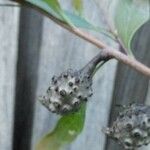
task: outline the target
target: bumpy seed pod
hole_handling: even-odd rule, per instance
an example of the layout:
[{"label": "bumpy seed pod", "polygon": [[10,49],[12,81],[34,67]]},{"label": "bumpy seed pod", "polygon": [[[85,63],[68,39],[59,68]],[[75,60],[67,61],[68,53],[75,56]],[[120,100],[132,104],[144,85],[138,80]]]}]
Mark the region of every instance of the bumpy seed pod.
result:
[{"label": "bumpy seed pod", "polygon": [[125,106],[124,105],[124,110],[121,112],[119,114],[116,120],[113,124],[112,127],[104,129],[104,131],[107,135],[115,140],[125,148],[123,149],[131,150],[135,149],[144,145],[148,145],[150,142],[150,106],[146,106],[142,104],[131,104],[133,105]]},{"label": "bumpy seed pod", "polygon": [[50,86],[48,88],[46,95],[40,98],[41,103],[49,110],[52,112],[62,115],[67,114],[71,112],[75,112],[79,110],[81,105],[86,102],[87,102],[88,98],[92,96],[92,75],[95,69],[95,68],[100,61],[106,61],[110,58],[109,57],[100,53],[97,56],[84,67],[80,70],[78,71],[74,71],[70,69],[62,73],[58,76],[54,76],[52,79]]}]

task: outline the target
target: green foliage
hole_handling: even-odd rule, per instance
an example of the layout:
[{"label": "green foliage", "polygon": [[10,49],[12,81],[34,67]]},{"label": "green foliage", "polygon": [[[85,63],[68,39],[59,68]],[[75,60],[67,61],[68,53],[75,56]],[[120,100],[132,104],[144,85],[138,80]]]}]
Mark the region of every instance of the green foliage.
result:
[{"label": "green foliage", "polygon": [[42,0],[45,1],[56,13],[60,14],[61,17],[63,12],[59,3],[58,0]]},{"label": "green foliage", "polygon": [[62,20],[69,24],[70,26],[74,26],[70,19],[69,19],[61,8],[61,7],[58,0],[42,0],[45,2],[49,5],[49,7],[55,11],[55,13],[56,13],[60,16]]},{"label": "green foliage", "polygon": [[131,48],[131,42],[137,30],[147,21],[148,21],[149,17],[149,0],[118,0],[115,10],[115,26],[118,32],[118,35],[119,37],[122,41],[124,45],[128,51],[129,54],[132,55]]},{"label": "green foliage", "polygon": [[80,15],[82,14],[83,8],[83,1],[81,0],[72,0],[72,2],[76,12]]},{"label": "green foliage", "polygon": [[90,23],[85,19],[79,16],[72,13],[73,12],[65,11],[65,13],[72,22],[74,25],[75,26],[81,28],[83,28],[91,30],[95,30],[95,29],[94,25],[93,25]]},{"label": "green foliage", "polygon": [[[50,6],[45,2],[42,0],[25,0],[25,2],[30,3],[30,4],[35,6],[41,9],[55,17],[61,20],[63,20],[63,19],[60,14],[56,11],[55,12],[56,7],[55,9],[53,8],[51,7],[53,6]],[[57,7],[59,7],[58,5]]]},{"label": "green foliage", "polygon": [[64,146],[69,143],[70,143],[79,135],[82,130],[84,125],[85,115],[85,109],[86,107],[87,106],[83,105],[79,112],[72,114],[67,115],[62,117],[58,122],[54,130],[50,133],[45,136],[39,143],[36,148],[36,150],[59,150]]},{"label": "green foliage", "polygon": [[107,36],[111,38],[112,39],[114,39],[113,35],[107,31],[106,30],[106,29],[94,26],[93,24],[89,22],[84,18],[78,15],[73,13],[70,11],[62,10],[62,7],[61,9],[59,2],[58,4],[58,0],[56,3],[52,4],[51,4],[54,0],[52,2],[48,3],[50,0],[24,0],[27,2],[31,4],[32,5],[34,5],[46,12],[48,14],[52,15],[58,19],[64,22],[70,24],[68,25],[74,26],[79,28],[83,28],[86,29],[91,30],[102,33]]}]

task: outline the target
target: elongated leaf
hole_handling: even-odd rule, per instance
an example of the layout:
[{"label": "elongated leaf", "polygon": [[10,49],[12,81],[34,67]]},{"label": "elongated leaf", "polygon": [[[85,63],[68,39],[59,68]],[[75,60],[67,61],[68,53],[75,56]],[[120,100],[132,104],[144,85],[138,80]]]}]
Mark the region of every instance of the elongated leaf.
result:
[{"label": "elongated leaf", "polygon": [[81,0],[72,0],[74,8],[75,8],[76,12],[78,12],[79,15],[81,15],[83,10],[83,1]]},{"label": "elongated leaf", "polygon": [[[65,16],[67,16],[68,20],[75,26],[79,28],[82,28],[95,31],[98,32],[99,32],[111,38],[111,39],[115,39],[114,38],[109,32],[108,33],[106,29],[98,27],[96,27],[91,23],[87,21],[87,20],[80,16],[67,11],[64,11]],[[58,19],[62,21],[64,21],[64,20],[60,14],[59,14],[50,7],[49,6],[49,5],[42,0],[24,0],[27,2],[31,4],[31,5],[35,5],[37,7],[41,9],[47,13],[52,15]]]},{"label": "elongated leaf", "polygon": [[44,1],[55,11],[58,13],[62,12],[61,11],[61,8],[59,3],[58,0],[42,0]]},{"label": "elongated leaf", "polygon": [[[87,21],[83,18],[79,16],[74,14],[67,11],[64,11],[65,14],[71,21],[76,27],[79,27],[92,30],[92,29],[96,30],[95,29],[94,25],[93,25]],[[25,0],[28,2],[40,8],[46,12],[61,20],[62,21],[63,21],[62,17],[57,13],[52,8],[48,6],[48,4],[41,0]]]},{"label": "elongated leaf", "polygon": [[61,14],[59,14],[50,7],[49,6],[49,5],[42,0],[25,0],[25,2],[27,2],[31,4],[32,5],[34,5],[48,13],[61,20],[63,20],[61,16],[59,15]]},{"label": "elongated leaf", "polygon": [[50,133],[45,136],[38,144],[36,148],[36,150],[58,150],[63,149],[61,148],[67,144],[71,143],[81,132],[83,128],[84,124],[85,116],[85,106],[82,106],[82,107],[79,112],[72,114],[70,114],[61,118],[60,119],[57,124],[54,130]]},{"label": "elongated leaf", "polygon": [[130,54],[131,54],[131,50],[130,52],[131,46],[131,42],[133,37],[135,33],[149,18],[149,0],[118,0],[115,10],[115,25],[118,32],[118,34],[124,44],[124,46],[128,49],[129,53]]},{"label": "elongated leaf", "polygon": [[61,18],[62,16],[62,20],[69,24],[71,26],[75,26],[73,24],[65,14],[63,10],[62,10],[60,5],[58,1],[59,0],[44,0],[42,1],[46,2],[49,6],[50,7],[59,15],[60,15]]},{"label": "elongated leaf", "polygon": [[70,12],[66,11],[65,12],[65,13],[72,22],[76,27],[88,29],[93,30],[95,30],[95,26],[93,25],[83,18]]}]

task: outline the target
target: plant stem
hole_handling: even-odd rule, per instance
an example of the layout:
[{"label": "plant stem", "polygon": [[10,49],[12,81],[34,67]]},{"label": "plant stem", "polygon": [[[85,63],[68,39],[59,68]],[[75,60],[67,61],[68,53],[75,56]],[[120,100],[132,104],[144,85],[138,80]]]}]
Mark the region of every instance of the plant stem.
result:
[{"label": "plant stem", "polygon": [[108,53],[103,50],[101,50],[88,64],[83,67],[80,71],[85,73],[89,75],[89,76],[93,76],[96,72],[96,69],[98,65],[102,62],[105,62],[103,64],[112,58]]},{"label": "plant stem", "polygon": [[18,2],[23,5],[33,8],[39,11],[59,25],[64,28],[81,38],[85,40],[99,48],[104,50],[109,56],[110,57],[112,57],[125,64],[131,67],[137,71],[150,78],[150,68],[141,63],[134,58],[132,58],[126,55],[119,51],[119,49],[117,50],[111,47],[110,47],[102,41],[101,40],[96,38],[90,34],[87,33],[83,31],[78,28],[74,27],[74,28],[70,26],[64,22],[58,19],[50,14],[44,10],[32,4],[31,3],[24,0],[10,0],[13,1]]},{"label": "plant stem", "polygon": [[93,72],[92,76],[94,76],[99,69],[100,68],[106,63],[106,61],[102,61],[104,62],[99,63]]}]

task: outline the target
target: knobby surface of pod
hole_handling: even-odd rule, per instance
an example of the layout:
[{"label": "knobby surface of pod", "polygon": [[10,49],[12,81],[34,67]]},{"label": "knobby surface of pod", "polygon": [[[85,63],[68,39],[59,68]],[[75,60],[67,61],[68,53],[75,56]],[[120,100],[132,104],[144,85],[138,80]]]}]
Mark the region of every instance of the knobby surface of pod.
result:
[{"label": "knobby surface of pod", "polygon": [[104,129],[104,131],[107,135],[115,140],[125,148],[123,149],[133,150],[144,145],[148,145],[150,142],[150,106],[146,106],[142,104],[132,104],[132,105],[121,107],[123,108],[122,112],[120,112],[116,120],[113,124],[112,127]]},{"label": "knobby surface of pod", "polygon": [[54,76],[52,79],[50,86],[48,87],[46,95],[40,98],[41,103],[49,110],[54,113],[56,113],[62,115],[67,114],[71,112],[75,112],[79,110],[82,104],[86,102],[88,99],[88,98],[92,96],[92,87],[91,89],[92,83],[92,78],[86,72],[82,71],[74,71],[70,69],[68,70],[60,75],[61,76]]}]

